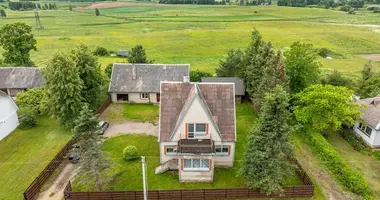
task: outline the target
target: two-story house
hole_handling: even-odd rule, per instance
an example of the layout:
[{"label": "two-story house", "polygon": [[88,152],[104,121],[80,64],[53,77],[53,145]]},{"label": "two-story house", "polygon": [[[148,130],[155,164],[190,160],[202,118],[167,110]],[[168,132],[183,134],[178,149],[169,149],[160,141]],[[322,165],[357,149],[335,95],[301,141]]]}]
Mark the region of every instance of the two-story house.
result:
[{"label": "two-story house", "polygon": [[213,182],[214,170],[215,167],[233,167],[236,137],[235,95],[233,83],[215,83],[161,82],[160,92],[161,94],[159,128],[160,158],[161,166],[156,169],[156,174],[168,170],[178,170],[180,182],[200,181]]}]

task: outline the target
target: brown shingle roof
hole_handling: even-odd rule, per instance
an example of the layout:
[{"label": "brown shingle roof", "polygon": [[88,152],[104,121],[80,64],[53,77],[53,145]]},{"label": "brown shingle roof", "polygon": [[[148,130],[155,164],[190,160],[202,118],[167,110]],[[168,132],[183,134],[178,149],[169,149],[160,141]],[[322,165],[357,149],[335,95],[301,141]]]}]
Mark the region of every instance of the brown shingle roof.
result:
[{"label": "brown shingle roof", "polygon": [[[376,128],[377,125],[380,121],[380,104],[378,104],[374,103],[375,99],[380,97],[377,97],[373,98],[361,99],[355,102],[358,104],[365,105],[366,105],[366,108],[362,108],[361,111],[361,119],[369,125],[374,128]],[[379,102],[376,103],[380,103],[380,100]]]},{"label": "brown shingle roof", "polygon": [[[219,129],[223,141],[235,141],[235,115],[234,92],[234,88],[233,84],[207,83],[189,83],[167,82],[162,82],[161,85],[160,119],[160,141],[169,141],[172,134],[176,126],[178,120],[181,120],[181,116],[184,112],[183,111],[191,101],[191,97],[198,95],[200,99],[208,108],[205,112],[211,115],[210,118],[218,120],[213,122],[217,125],[217,129]],[[197,92],[191,92],[197,89]]]}]

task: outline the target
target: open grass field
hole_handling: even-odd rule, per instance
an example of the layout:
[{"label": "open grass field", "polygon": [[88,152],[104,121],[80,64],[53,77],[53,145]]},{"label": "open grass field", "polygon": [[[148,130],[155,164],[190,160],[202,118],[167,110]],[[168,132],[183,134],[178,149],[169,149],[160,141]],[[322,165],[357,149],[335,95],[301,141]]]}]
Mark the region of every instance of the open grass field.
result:
[{"label": "open grass field", "polygon": [[[159,166],[159,146],[156,137],[152,136],[132,134],[118,136],[107,139],[104,143],[104,150],[109,153],[113,165],[111,174],[117,174],[112,185],[109,189],[116,190],[142,190],[141,162],[140,159],[133,161],[126,161],[123,159],[122,152],[127,145],[133,145],[137,147],[140,154],[146,156],[148,172],[147,170],[148,188],[151,189],[165,189],[196,188],[212,188],[235,187],[245,187],[243,177],[237,175],[240,168],[246,146],[248,132],[255,121],[257,117],[252,108],[247,104],[242,104],[237,106],[237,130],[238,142],[235,157],[235,162],[233,168],[220,169],[220,168],[215,169],[214,182],[212,183],[192,183],[180,184],[178,181],[178,175],[172,172],[155,175],[154,171],[157,166]],[[84,185],[78,184],[78,179],[74,184],[75,190],[84,190],[82,191],[94,190],[94,188]],[[286,181],[285,185],[301,184],[300,180],[295,176],[290,176]]]},{"label": "open grass field", "polygon": [[0,199],[5,200],[18,200],[23,198],[23,192],[33,180],[46,166],[56,154],[67,142],[71,136],[71,131],[62,129],[56,121],[47,117],[39,117],[37,120],[37,127],[27,130],[22,130],[18,129],[6,138],[0,141]]},{"label": "open grass field", "polygon": [[[232,6],[170,5],[162,6],[134,3],[129,6],[106,8],[100,8],[101,16],[96,17],[93,9],[85,10],[68,11],[68,5],[83,6],[91,3],[83,3],[55,2],[60,10],[46,11],[40,11],[41,21],[45,29],[41,30],[33,29],[38,43],[38,52],[32,52],[32,60],[40,67],[44,67],[52,56],[57,51],[68,52],[75,44],[84,43],[92,47],[103,46],[110,50],[129,49],[137,44],[142,44],[147,50],[148,57],[158,63],[190,63],[192,70],[197,69],[213,73],[218,64],[219,60],[224,58],[228,49],[233,48],[245,48],[250,40],[250,32],[254,26],[259,29],[266,41],[271,41],[278,50],[286,50],[295,40],[314,44],[315,48],[325,47],[344,55],[344,58],[330,60],[320,59],[324,67],[328,70],[335,69],[356,78],[367,60],[356,55],[365,54],[380,53],[380,15],[361,9],[354,16],[340,11],[315,8],[299,8],[268,6],[253,6],[248,7]],[[7,23],[24,22],[35,27],[34,15],[33,11],[14,11],[6,10],[8,17],[0,21],[0,26]],[[125,59],[110,57],[101,57],[100,61],[103,67],[110,63],[117,62],[125,62]],[[378,67],[379,63],[374,64]]]}]

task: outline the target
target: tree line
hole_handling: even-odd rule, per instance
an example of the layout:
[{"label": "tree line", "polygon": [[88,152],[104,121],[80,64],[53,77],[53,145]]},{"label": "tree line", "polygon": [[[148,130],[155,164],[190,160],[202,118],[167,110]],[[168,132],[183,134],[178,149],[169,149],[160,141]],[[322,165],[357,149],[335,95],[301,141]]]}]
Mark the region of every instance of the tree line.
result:
[{"label": "tree line", "polygon": [[27,1],[21,1],[19,2],[8,2],[8,7],[12,10],[20,10],[18,11],[30,10],[37,9],[35,8],[46,10],[54,10],[58,9],[55,3],[51,4],[52,3],[45,3],[42,7],[40,3],[36,3]]},{"label": "tree line", "polygon": [[[341,0],[343,1],[323,0],[280,0],[276,2],[278,6],[300,7],[305,7],[309,5],[317,5],[321,7],[330,8],[335,8],[335,7],[348,5],[355,9],[362,8],[364,7],[365,1],[363,0],[353,0],[349,1]],[[374,2],[378,1],[380,4],[380,0],[373,0]]]},{"label": "tree line", "polygon": [[164,4],[193,4],[210,5],[225,5],[226,3],[226,1],[224,0],[220,1],[210,0],[159,0],[159,3]]}]

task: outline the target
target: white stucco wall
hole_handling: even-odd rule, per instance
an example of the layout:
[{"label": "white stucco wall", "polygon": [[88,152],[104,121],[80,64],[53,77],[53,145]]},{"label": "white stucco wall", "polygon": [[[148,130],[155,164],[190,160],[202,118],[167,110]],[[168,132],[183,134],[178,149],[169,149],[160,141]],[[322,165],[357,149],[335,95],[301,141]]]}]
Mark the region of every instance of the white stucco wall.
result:
[{"label": "white stucco wall", "polygon": [[17,107],[14,103],[10,96],[0,95],[0,140],[1,140],[11,133],[12,131],[16,129],[19,123],[17,113]]},{"label": "white stucco wall", "polygon": [[235,143],[233,142],[215,142],[215,146],[217,145],[221,145],[221,144],[230,146],[230,150],[229,155],[217,155],[213,156],[215,164],[215,167],[233,167],[235,151]]},{"label": "white stucco wall", "polygon": [[377,135],[379,135],[379,131],[376,131],[374,127],[370,127],[372,128],[371,136],[369,137],[360,130],[358,126],[359,126],[359,122],[356,122],[354,126],[354,130],[356,134],[360,136],[366,142],[370,145],[372,146],[376,145],[380,145],[380,137]]},{"label": "white stucco wall", "polygon": [[[158,103],[157,100],[157,93],[148,93],[149,95],[150,96],[146,99],[141,99],[141,93],[126,93],[124,94],[128,94],[129,103],[139,103],[143,104],[148,103],[154,103],[154,104]],[[111,93],[111,99],[113,103],[128,103],[125,101],[117,101],[117,94],[119,93]]]},{"label": "white stucco wall", "polygon": [[[179,172],[179,181],[182,182],[211,182],[213,181],[214,171],[214,163],[212,160],[212,156],[183,156],[178,160]],[[183,169],[182,165],[183,163],[183,159],[187,159],[188,158],[196,158],[207,159],[211,159],[212,163],[211,164],[211,169],[207,171],[195,171],[187,170]]]},{"label": "white stucco wall", "polygon": [[178,159],[178,155],[174,155],[166,154],[165,156],[165,146],[170,145],[176,145],[179,143],[175,142],[161,142],[160,145],[160,163],[162,164],[168,161],[169,160],[174,159]]},{"label": "white stucco wall", "polygon": [[215,141],[221,141],[220,137],[208,116],[203,109],[199,99],[195,98],[194,100],[188,109],[186,114],[178,128],[174,134],[173,137],[172,141],[177,141],[181,139],[186,139],[186,124],[191,123],[202,123],[209,124],[208,127],[208,131],[209,133],[203,136],[195,136],[194,139],[211,139]]}]

